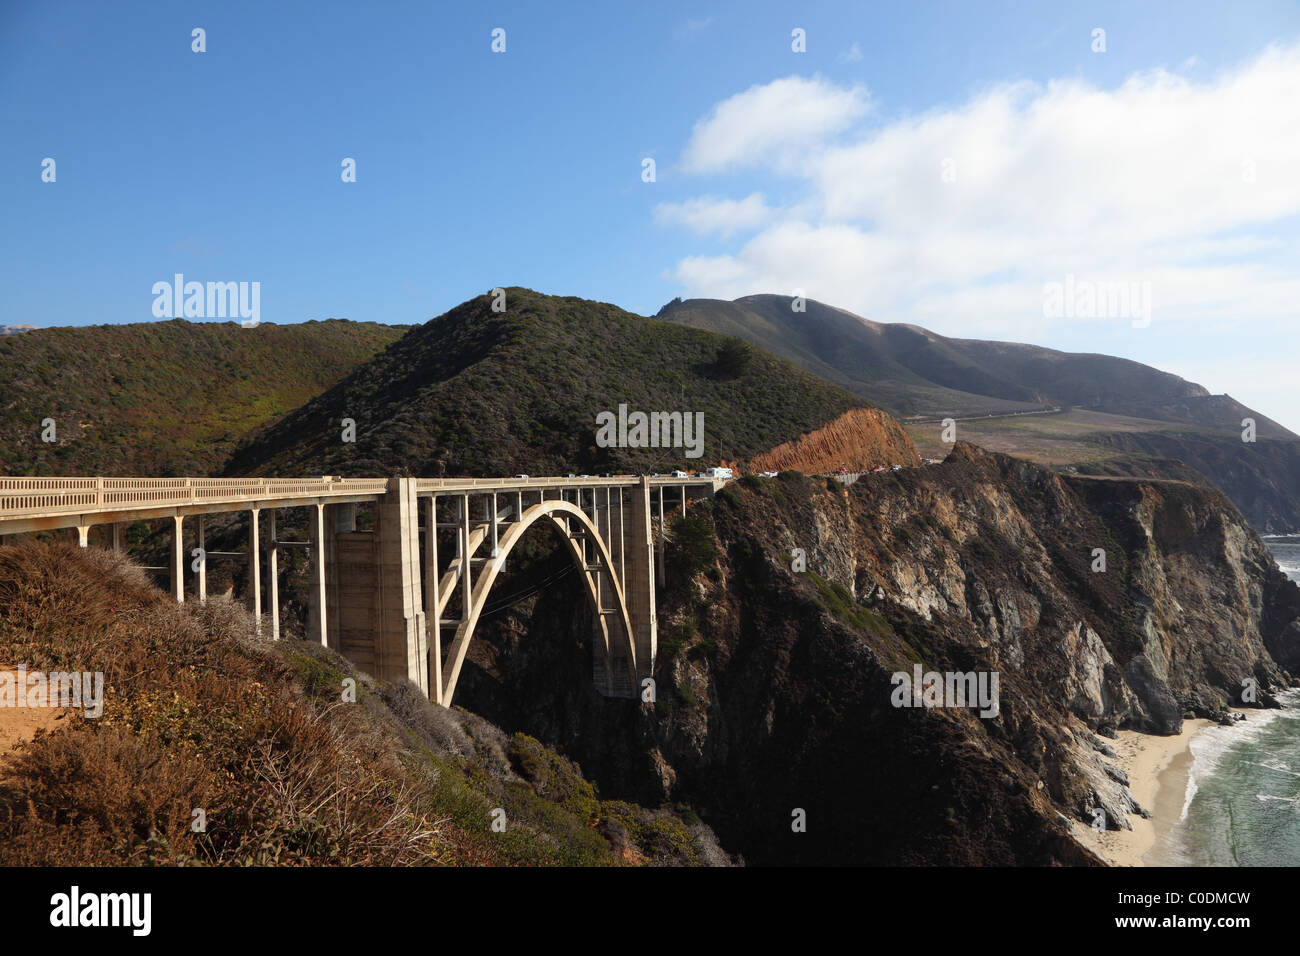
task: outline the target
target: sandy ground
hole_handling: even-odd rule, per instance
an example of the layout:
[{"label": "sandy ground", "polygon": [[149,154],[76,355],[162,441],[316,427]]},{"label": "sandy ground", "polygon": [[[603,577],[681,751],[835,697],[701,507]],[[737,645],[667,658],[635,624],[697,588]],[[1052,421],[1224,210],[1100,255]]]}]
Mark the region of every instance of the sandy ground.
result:
[{"label": "sandy ground", "polygon": [[[38,708],[24,708],[0,707],[0,774],[8,759],[12,747],[20,741],[31,739],[39,729],[53,730],[65,713],[63,709],[46,707]],[[0,672],[15,673],[12,667],[0,665]]]},{"label": "sandy ground", "polygon": [[1122,730],[1113,745],[1119,757],[1114,763],[1128,775],[1130,791],[1140,806],[1152,813],[1150,820],[1134,813],[1128,817],[1133,830],[1109,830],[1099,833],[1082,823],[1071,823],[1076,839],[1113,866],[1143,866],[1143,858],[1163,835],[1180,820],[1192,758],[1189,747],[1192,737],[1215,723],[1205,719],[1183,720],[1183,732],[1176,736],[1155,736]]}]

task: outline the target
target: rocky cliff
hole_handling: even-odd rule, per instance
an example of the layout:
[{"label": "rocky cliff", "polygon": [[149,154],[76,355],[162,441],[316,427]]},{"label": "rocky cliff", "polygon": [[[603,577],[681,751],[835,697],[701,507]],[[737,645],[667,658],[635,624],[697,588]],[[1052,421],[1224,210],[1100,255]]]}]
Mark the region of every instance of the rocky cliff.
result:
[{"label": "rocky cliff", "polygon": [[749,464],[749,471],[756,473],[791,469],[810,474],[828,473],[842,467],[850,471],[868,470],[880,464],[920,465],[920,458],[912,442],[896,419],[879,409],[856,408],[848,411],[826,425],[756,456]]},{"label": "rocky cliff", "polygon": [[[599,699],[589,688],[586,649],[572,635],[590,633],[581,600],[558,585],[483,626],[457,701],[508,728],[532,733],[576,758],[605,791],[652,801],[690,800],[727,847],[755,863],[1081,864],[1098,862],[1069,836],[1063,817],[1089,821],[1097,805],[1117,827],[1137,808],[1103,740],[1119,727],[1174,734],[1186,715],[1219,717],[1253,680],[1263,707],[1300,658],[1300,591],[1277,571],[1262,544],[1221,493],[1185,483],[1062,476],[1021,461],[958,444],[943,465],[867,476],[850,487],[807,478],[747,479],[692,509],[693,521],[675,526],[661,603],[657,698],[654,706]],[[979,707],[899,707],[894,676],[919,666],[926,672],[1000,675],[997,713],[982,716]]]}]

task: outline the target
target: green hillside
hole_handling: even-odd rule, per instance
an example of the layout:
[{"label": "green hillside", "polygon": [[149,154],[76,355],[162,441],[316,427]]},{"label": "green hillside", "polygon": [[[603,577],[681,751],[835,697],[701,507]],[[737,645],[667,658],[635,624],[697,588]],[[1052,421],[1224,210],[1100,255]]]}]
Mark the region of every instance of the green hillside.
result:
[{"label": "green hillside", "polygon": [[[411,331],[390,349],[241,448],[231,460],[229,474],[289,473],[462,475],[549,474],[662,471],[748,457],[825,424],[852,407],[868,406],[867,402],[765,352],[712,333],[645,319],[604,303],[509,288],[504,312],[493,312],[489,295],[480,296]],[[688,459],[683,448],[600,448],[596,442],[596,415],[617,409],[621,402],[631,411],[704,413],[703,456]],[[348,417],[356,422],[356,443],[344,443],[341,422]]]},{"label": "green hillside", "polygon": [[[312,398],[400,337],[405,328],[335,319],[283,326],[266,323],[247,329],[236,323],[193,323],[178,319],[164,322],[51,328],[0,338],[0,475],[206,475],[218,472],[236,441]],[[43,420],[54,419],[56,443],[42,441]]]}]

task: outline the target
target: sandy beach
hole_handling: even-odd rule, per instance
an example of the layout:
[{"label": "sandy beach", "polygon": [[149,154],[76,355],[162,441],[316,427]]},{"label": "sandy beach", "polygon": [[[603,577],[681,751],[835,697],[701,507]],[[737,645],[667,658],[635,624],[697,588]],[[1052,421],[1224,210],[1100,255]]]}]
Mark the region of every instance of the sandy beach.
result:
[{"label": "sandy beach", "polygon": [[1182,722],[1183,732],[1176,736],[1155,736],[1124,730],[1112,744],[1119,758],[1111,762],[1127,773],[1130,791],[1137,803],[1152,814],[1150,820],[1134,813],[1128,817],[1133,830],[1109,830],[1098,833],[1082,823],[1074,822],[1072,827],[1077,839],[1112,866],[1142,866],[1144,857],[1167,831],[1180,820],[1192,758],[1189,746],[1193,737],[1215,723],[1205,719],[1187,719]]}]

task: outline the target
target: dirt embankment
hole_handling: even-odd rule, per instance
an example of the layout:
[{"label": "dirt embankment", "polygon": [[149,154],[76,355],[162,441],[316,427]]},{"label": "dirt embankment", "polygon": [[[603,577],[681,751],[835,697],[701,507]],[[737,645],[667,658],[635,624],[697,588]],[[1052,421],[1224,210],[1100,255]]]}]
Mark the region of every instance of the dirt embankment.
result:
[{"label": "dirt embankment", "polygon": [[[38,707],[34,708],[22,707],[0,706],[0,774],[3,774],[3,768],[11,754],[11,750],[16,744],[34,738],[38,730],[53,730],[66,711],[56,707]],[[0,674],[8,673],[16,688],[18,684],[18,671],[14,668],[0,663]]]},{"label": "dirt embankment", "polygon": [[842,467],[852,471],[867,470],[877,465],[920,465],[920,456],[898,421],[880,409],[857,408],[850,410],[826,425],[757,456],[749,463],[749,470],[755,472],[793,469],[808,474],[828,473]]}]

